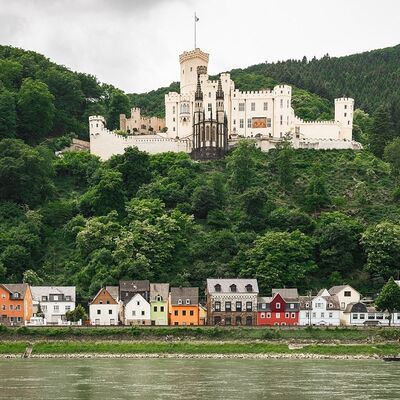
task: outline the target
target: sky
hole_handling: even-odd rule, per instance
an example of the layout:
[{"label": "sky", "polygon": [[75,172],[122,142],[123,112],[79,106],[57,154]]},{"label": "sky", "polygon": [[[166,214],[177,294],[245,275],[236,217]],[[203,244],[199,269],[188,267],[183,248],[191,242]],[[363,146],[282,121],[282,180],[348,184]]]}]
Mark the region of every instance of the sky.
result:
[{"label": "sky", "polygon": [[62,64],[73,70],[94,74],[102,82],[110,83],[128,93],[153,90],[179,80],[179,54],[194,47],[194,11],[199,18],[197,25],[197,46],[210,54],[209,73],[214,74],[236,68],[246,67],[258,63],[315,56],[320,57],[327,53],[334,57],[400,44],[400,0],[187,0],[0,0],[0,44],[14,46],[39,52],[57,63]]}]

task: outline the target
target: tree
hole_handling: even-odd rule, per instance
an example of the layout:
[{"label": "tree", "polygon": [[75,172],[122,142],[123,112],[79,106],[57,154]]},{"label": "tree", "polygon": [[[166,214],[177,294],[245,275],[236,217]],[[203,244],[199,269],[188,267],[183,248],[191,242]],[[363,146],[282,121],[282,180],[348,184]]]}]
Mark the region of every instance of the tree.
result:
[{"label": "tree", "polygon": [[292,232],[292,231],[299,230],[304,233],[307,234],[311,233],[315,228],[315,223],[313,219],[306,213],[298,209],[289,209],[285,207],[279,207],[271,212],[268,219],[268,224],[269,226],[278,230]]},{"label": "tree", "polygon": [[21,140],[11,139],[5,139],[0,142],[0,200],[9,201],[31,205],[36,205],[48,197],[53,192],[53,185],[51,181],[53,174],[53,170],[51,160],[52,155],[48,150],[41,147],[34,148],[24,144]]},{"label": "tree", "polygon": [[119,128],[120,114],[129,115],[130,109],[130,104],[129,97],[120,90],[114,89],[111,93],[110,102],[108,110],[107,119],[107,127],[111,130]]},{"label": "tree", "polygon": [[400,172],[400,138],[398,137],[388,144],[386,146],[384,150],[384,157],[385,161],[389,162],[391,166],[392,171],[395,176],[399,176]]},{"label": "tree", "polygon": [[28,269],[23,274],[23,280],[22,278],[23,283],[27,283],[32,286],[38,286],[43,284],[43,280],[35,271]]},{"label": "tree", "polygon": [[5,59],[0,59],[0,81],[4,83],[5,87],[9,89],[16,89],[19,87],[23,74],[23,67],[19,62],[11,60]]},{"label": "tree", "polygon": [[390,222],[382,222],[376,225],[368,227],[362,236],[362,241],[367,257],[367,261],[366,270],[376,277],[386,280],[395,275],[400,271],[400,225],[394,224]]},{"label": "tree", "polygon": [[305,206],[308,211],[317,212],[323,208],[330,204],[330,197],[327,190],[326,186],[325,179],[319,166],[317,165],[314,169],[314,177],[311,178],[305,192]]},{"label": "tree", "polygon": [[277,145],[275,158],[274,160],[277,169],[279,182],[286,190],[290,190],[292,187],[294,179],[293,172],[293,161],[294,151],[292,146],[290,134],[286,134],[281,142]]},{"label": "tree", "polygon": [[214,194],[213,188],[208,185],[204,185],[202,186],[197,186],[192,195],[192,204],[193,212],[196,218],[202,219],[206,219],[209,212],[219,207],[218,205],[215,193]]},{"label": "tree", "polygon": [[54,97],[50,92],[46,84],[42,82],[27,78],[23,82],[18,94],[17,108],[18,110],[18,128],[19,136],[30,143],[35,143],[39,141],[51,131],[55,114]]},{"label": "tree", "polygon": [[150,156],[145,152],[139,151],[137,147],[128,147],[123,154],[115,155],[110,158],[109,165],[112,169],[119,171],[122,175],[125,188],[129,197],[133,196],[142,184],[148,183],[151,179]]},{"label": "tree", "polygon": [[82,322],[88,319],[88,316],[85,310],[82,305],[79,304],[73,311],[70,311],[66,312],[66,317],[67,321],[76,322],[82,321]]},{"label": "tree", "polygon": [[0,140],[4,138],[11,138],[15,137],[16,133],[17,115],[15,101],[15,96],[9,91],[0,89]]},{"label": "tree", "polygon": [[373,121],[369,137],[369,145],[370,149],[375,156],[382,158],[384,153],[385,146],[393,139],[393,134],[392,130],[390,113],[387,107],[383,106],[380,106],[373,115]]},{"label": "tree", "polygon": [[400,288],[398,284],[394,280],[391,276],[387,283],[385,284],[376,300],[376,305],[379,310],[383,311],[387,310],[389,313],[389,327],[391,323],[394,311],[400,311]]},{"label": "tree", "polygon": [[261,292],[266,292],[273,287],[296,286],[304,287],[304,281],[310,272],[316,269],[316,265],[313,258],[314,245],[314,241],[309,237],[299,231],[292,232],[268,232],[263,235],[257,237],[253,246],[249,250],[245,251],[242,268],[240,272],[241,276],[257,278]]}]

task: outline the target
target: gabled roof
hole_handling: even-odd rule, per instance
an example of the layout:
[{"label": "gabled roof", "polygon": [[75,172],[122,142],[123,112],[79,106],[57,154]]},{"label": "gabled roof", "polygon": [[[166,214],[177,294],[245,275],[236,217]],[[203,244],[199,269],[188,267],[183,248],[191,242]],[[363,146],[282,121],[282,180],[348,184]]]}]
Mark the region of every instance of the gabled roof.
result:
[{"label": "gabled roof", "polygon": [[[316,296],[299,296],[300,309],[302,310],[309,309],[311,308],[311,304],[310,304],[315,297]],[[306,304],[309,303],[309,307],[306,307]]]},{"label": "gabled roof", "polygon": [[[199,288],[197,287],[172,287],[170,292],[171,294],[171,305],[187,305],[185,300],[189,299],[190,303],[190,305],[197,305],[199,302]],[[181,304],[179,304],[179,300],[181,300]]]},{"label": "gabled roof", "polygon": [[119,297],[119,287],[117,286],[106,286],[106,289],[109,293],[114,299],[114,300],[118,301]]},{"label": "gabled roof", "polygon": [[168,299],[169,291],[169,284],[167,283],[150,283],[150,301],[156,301],[157,297],[157,296],[161,296],[163,300],[167,300]]},{"label": "gabled roof", "polygon": [[325,299],[328,305],[327,310],[340,310],[340,303],[338,297],[335,295],[331,296],[320,296],[324,299]]},{"label": "gabled roof", "polygon": [[[236,285],[236,293],[249,293],[246,287],[248,285],[252,286],[252,293],[257,293],[259,292],[257,280],[255,279],[207,279],[207,289],[208,293],[212,294],[217,293],[232,293],[231,288],[232,285]],[[215,288],[216,285],[220,285],[221,289],[220,291],[216,291]]]},{"label": "gabled roof", "polygon": [[318,296],[328,296],[330,295],[329,291],[325,288],[321,288],[317,295]]},{"label": "gabled roof", "polygon": [[25,283],[21,283],[17,284],[2,284],[3,287],[7,290],[14,296],[16,292],[17,294],[18,292],[20,300],[21,299],[24,299],[26,291],[29,287],[29,285]]},{"label": "gabled roof", "polygon": [[150,289],[150,281],[148,280],[132,280],[128,281],[119,281],[120,291],[136,292],[140,292],[149,291]]},{"label": "gabled roof", "polygon": [[276,294],[280,294],[280,295],[284,300],[293,301],[297,301],[299,296],[298,297],[298,292],[297,288],[283,288],[279,289],[272,289],[272,294],[273,298]]},{"label": "gabled roof", "polygon": [[349,285],[337,285],[339,286],[334,286],[332,287],[328,290],[331,295],[333,295],[337,294],[343,290],[348,287],[349,288],[353,290],[358,293],[360,293],[359,292]]},{"label": "gabled roof", "polygon": [[128,301],[125,303],[125,307],[130,303],[136,301],[139,297],[141,301],[142,299],[145,303],[149,304],[145,298],[139,293],[135,293],[137,294],[134,294],[132,298]]},{"label": "gabled roof", "polygon": [[70,296],[72,302],[75,302],[76,294],[76,286],[31,286],[32,298],[36,301],[42,301],[42,296],[46,296],[49,298],[50,295],[59,295]]}]

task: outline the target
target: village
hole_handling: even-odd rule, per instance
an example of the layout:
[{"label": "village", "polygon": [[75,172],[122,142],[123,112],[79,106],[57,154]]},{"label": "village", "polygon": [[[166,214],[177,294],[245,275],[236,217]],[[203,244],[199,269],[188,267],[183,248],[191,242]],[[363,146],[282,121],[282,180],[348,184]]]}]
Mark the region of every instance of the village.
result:
[{"label": "village", "polygon": [[[172,287],[167,283],[152,283],[148,280],[132,280],[120,281],[118,286],[106,286],[100,289],[87,306],[89,311],[87,317],[83,305],[77,305],[75,286],[31,286],[27,283],[13,284],[0,284],[0,325],[11,326],[54,326],[77,325],[100,326],[206,326],[299,326],[350,326],[354,327],[389,326],[400,326],[400,312],[391,312],[375,307],[372,299],[363,297],[358,291],[349,285],[334,286],[329,289],[323,288],[317,294],[301,296],[296,288],[287,288],[273,289],[269,297],[260,296],[257,279],[207,279],[205,296],[200,296],[199,287]],[[79,308],[83,311],[81,319],[71,318]],[[395,283],[400,286],[400,280]]]}]

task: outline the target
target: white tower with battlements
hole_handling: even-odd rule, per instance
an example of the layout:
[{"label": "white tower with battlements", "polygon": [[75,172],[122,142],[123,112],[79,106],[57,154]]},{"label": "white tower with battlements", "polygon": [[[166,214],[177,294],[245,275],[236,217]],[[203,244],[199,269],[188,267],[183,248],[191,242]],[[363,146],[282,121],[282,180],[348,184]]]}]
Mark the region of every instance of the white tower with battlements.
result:
[{"label": "white tower with battlements", "polygon": [[343,97],[335,99],[335,122],[341,124],[341,131],[340,138],[347,140],[352,140],[353,119],[354,105],[354,99],[350,98]]}]

